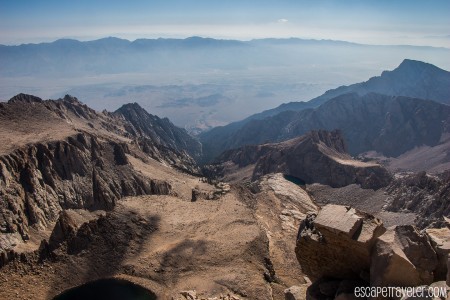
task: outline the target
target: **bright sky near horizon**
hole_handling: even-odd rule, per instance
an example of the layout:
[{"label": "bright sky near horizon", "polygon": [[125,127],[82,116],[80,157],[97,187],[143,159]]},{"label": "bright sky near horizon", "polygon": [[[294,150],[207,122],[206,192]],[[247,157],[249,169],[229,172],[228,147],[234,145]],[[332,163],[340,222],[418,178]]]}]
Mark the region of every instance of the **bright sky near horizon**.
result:
[{"label": "bright sky near horizon", "polygon": [[450,0],[372,0],[368,1],[354,0],[280,0],[276,1],[258,0],[197,0],[193,1],[183,0],[137,0],[129,1],[107,0],[94,1],[90,0],[65,1],[47,0],[34,1],[16,0],[0,0],[0,44],[13,44],[47,42],[62,38],[73,38],[81,40],[90,40],[109,36],[113,36],[133,40],[139,38],[182,38],[193,36],[245,40],[270,37],[279,38],[295,37],[302,38],[342,40],[368,44],[402,44],[446,47],[450,48]]}]

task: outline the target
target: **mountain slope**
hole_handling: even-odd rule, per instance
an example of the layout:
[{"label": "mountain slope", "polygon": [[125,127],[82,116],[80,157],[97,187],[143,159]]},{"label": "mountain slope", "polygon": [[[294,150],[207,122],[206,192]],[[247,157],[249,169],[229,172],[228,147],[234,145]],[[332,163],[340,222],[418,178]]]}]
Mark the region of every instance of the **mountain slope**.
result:
[{"label": "mountain slope", "polygon": [[[162,120],[153,115],[151,120],[143,117],[151,115],[141,109],[141,115],[134,119],[140,126],[141,132],[134,132],[128,129],[137,128],[122,115],[105,112],[98,113],[70,96],[57,100],[43,100],[32,95],[19,94],[0,106],[0,181],[0,231],[5,235],[0,244],[2,249],[29,239],[31,230],[44,230],[56,220],[60,211],[65,209],[112,210],[120,198],[128,196],[171,193],[172,187],[165,178],[157,178],[156,174],[146,176],[136,170],[130,162],[130,156],[145,161],[156,160],[156,166],[169,165],[190,173],[198,172],[197,166],[184,147],[189,141],[196,142],[167,120]],[[165,131],[150,131],[162,122]],[[169,136],[166,132],[176,132],[185,139],[181,142],[176,135]]]},{"label": "mountain slope", "polygon": [[273,142],[286,140],[303,134],[311,130],[318,129],[333,130],[338,128],[342,131],[349,148],[349,152],[353,155],[367,151],[374,150],[389,156],[397,156],[417,146],[423,145],[434,146],[439,144],[442,135],[450,130],[450,106],[431,101],[404,97],[397,97],[374,94],[369,94],[361,96],[355,93],[339,96],[314,109],[309,109],[298,112],[287,111],[262,120],[253,120],[244,125],[240,130],[213,144],[205,144],[210,148],[217,152],[223,149],[230,149],[239,147],[243,145],[260,144],[269,141]]},{"label": "mountain slope", "polygon": [[396,96],[404,96],[432,100],[446,104],[450,104],[450,72],[439,68],[433,65],[423,62],[405,59],[397,68],[392,71],[384,71],[381,76],[373,77],[365,82],[355,84],[348,86],[344,86],[328,91],[322,95],[307,102],[292,102],[280,105],[279,107],[262,112],[251,116],[241,121],[224,126],[215,128],[207,132],[201,134],[199,137],[204,147],[205,157],[205,161],[211,160],[222,151],[231,148],[225,145],[234,136],[236,132],[242,129],[245,125],[253,120],[261,120],[288,111],[300,111],[312,108],[316,108],[331,99],[344,94],[351,93],[356,93],[361,96],[372,92],[382,94]]},{"label": "mountain slope", "polygon": [[156,116],[150,114],[136,103],[123,105],[122,107],[115,111],[114,115],[121,115],[128,122],[125,127],[126,131],[135,136],[150,138],[154,142],[181,152],[186,151],[192,158],[199,158],[201,155],[201,144],[187,133],[185,130],[175,126],[166,118],[162,119]]},{"label": "mountain slope", "polygon": [[[316,183],[325,184],[334,187],[340,187],[352,184],[359,184],[364,188],[376,189],[387,185],[391,177],[385,168],[373,163],[367,163],[355,160],[346,152],[346,146],[341,133],[337,131],[331,132],[321,130],[309,132],[302,136],[279,143],[258,145],[251,145],[224,152],[213,166],[225,178],[231,178],[251,174],[252,181],[266,174],[275,173],[282,173],[288,176],[293,176],[297,180],[307,184]],[[236,180],[251,179],[243,177]]]},{"label": "mountain slope", "polygon": [[431,64],[415,60],[405,59],[397,68],[391,71],[384,71],[380,76],[372,77],[368,81],[347,86],[343,86],[326,92],[325,94],[310,101],[316,105],[321,104],[330,99],[343,94],[354,92],[360,95],[364,95],[371,92],[395,96],[404,96],[432,100],[446,104],[450,104],[450,91],[448,87],[450,86],[450,72],[439,68]]},{"label": "mountain slope", "polygon": [[[198,177],[178,170],[195,171],[195,165],[177,138],[184,136],[166,120],[151,115],[132,104],[114,113],[96,112],[70,96],[57,100],[44,101],[36,97],[21,94],[0,106],[0,197],[0,298],[51,299],[63,291],[100,278],[120,277],[145,287],[157,294],[158,299],[178,299],[182,290],[195,289],[202,298],[217,298],[221,295],[235,295],[234,299],[282,299],[285,288],[305,282],[295,259],[295,239],[301,216],[317,210],[308,194],[300,187],[279,176],[272,176],[259,183],[261,191],[255,195],[242,186],[231,187],[223,183],[209,184]],[[214,195],[214,201],[206,200],[202,195]],[[193,199],[193,191],[201,191],[197,198]],[[291,215],[285,216],[286,207]]]}]

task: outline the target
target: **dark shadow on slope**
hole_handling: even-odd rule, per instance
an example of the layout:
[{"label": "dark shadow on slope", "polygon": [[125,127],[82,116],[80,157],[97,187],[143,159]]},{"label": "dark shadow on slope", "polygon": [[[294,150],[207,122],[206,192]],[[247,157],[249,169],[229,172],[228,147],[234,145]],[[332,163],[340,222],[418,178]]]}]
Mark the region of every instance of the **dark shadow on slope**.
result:
[{"label": "dark shadow on slope", "polygon": [[[67,241],[67,253],[69,254],[62,259],[68,269],[73,269],[73,273],[69,274],[69,281],[60,278],[59,285],[55,281],[54,288],[50,288],[50,293],[54,292],[57,286],[65,286],[69,288],[73,286],[100,279],[111,277],[119,273],[123,273],[132,275],[135,272],[133,266],[126,266],[123,264],[126,259],[137,255],[142,251],[145,243],[149,238],[153,232],[157,231],[160,220],[159,216],[153,215],[145,218],[133,211],[127,211],[123,212],[113,211],[105,216],[101,216],[99,219],[83,224],[78,230],[76,236]],[[49,294],[46,298],[51,298],[53,294]]]},{"label": "dark shadow on slope", "polygon": [[140,286],[128,281],[120,279],[110,278],[108,279],[102,279],[84,284],[66,291],[63,293],[53,298],[53,300],[77,300],[81,299],[86,300],[125,300],[123,299],[132,300],[156,300],[157,296],[152,292]]},{"label": "dark shadow on slope", "polygon": [[160,276],[160,280],[167,282],[170,279],[174,284],[182,274],[184,272],[194,271],[200,264],[201,258],[207,251],[207,242],[203,240],[194,240],[186,239],[170,250],[165,253],[161,261],[159,270]]}]

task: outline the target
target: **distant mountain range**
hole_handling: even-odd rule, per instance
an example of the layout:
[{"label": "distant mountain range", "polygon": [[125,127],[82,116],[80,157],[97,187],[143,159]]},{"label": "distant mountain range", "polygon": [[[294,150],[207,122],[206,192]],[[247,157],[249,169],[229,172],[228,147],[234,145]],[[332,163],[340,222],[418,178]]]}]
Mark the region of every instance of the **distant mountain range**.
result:
[{"label": "distant mountain range", "polygon": [[[265,39],[245,41],[192,37],[184,39],[140,39],[133,41],[111,37],[90,41],[64,39],[49,43],[25,44],[14,46],[0,45],[0,98],[3,102],[19,93],[33,94],[46,99],[58,99],[67,94],[77,97],[93,109],[113,111],[125,103],[135,102],[153,114],[168,118],[177,125],[195,134],[248,117],[256,112],[260,112],[290,101],[306,101],[323,94],[326,90],[364,80],[387,69],[392,69],[406,57],[431,63],[449,69],[450,49],[444,48],[409,46],[386,46],[366,45],[330,40],[308,40],[295,38],[281,39]],[[281,110],[298,110],[298,104],[291,103],[281,106]],[[276,113],[269,110],[262,117]],[[317,107],[320,101],[308,103]],[[423,94],[412,97],[424,98]]]},{"label": "distant mountain range", "polygon": [[281,141],[301,135],[312,129],[341,129],[348,144],[350,153],[354,155],[369,150],[375,150],[389,156],[397,156],[417,146],[424,145],[432,146],[438,144],[443,133],[449,132],[450,116],[450,73],[433,65],[413,60],[404,60],[395,70],[383,72],[380,77],[374,77],[365,82],[344,86],[328,91],[322,95],[307,102],[295,102],[284,104],[276,108],[252,116],[242,121],[215,128],[200,135],[206,162],[212,159],[223,151],[245,145]]},{"label": "distant mountain range", "polygon": [[184,39],[139,39],[132,41],[112,37],[89,41],[80,41],[72,39],[61,39],[50,43],[30,44],[25,44],[14,46],[0,45],[0,75],[14,77],[32,75],[74,77],[81,75],[114,74],[134,72],[153,72],[160,71],[183,72],[191,70],[197,71],[214,69],[227,70],[242,70],[264,66],[284,67],[312,62],[317,67],[322,64],[326,65],[330,59],[341,59],[343,64],[348,63],[354,63],[355,58],[365,55],[387,52],[396,57],[403,51],[412,51],[411,54],[423,51],[434,51],[440,55],[450,50],[443,48],[408,46],[374,46],[328,40],[307,40],[295,38],[285,39],[263,39],[247,41],[225,40],[197,37],[192,37]]}]

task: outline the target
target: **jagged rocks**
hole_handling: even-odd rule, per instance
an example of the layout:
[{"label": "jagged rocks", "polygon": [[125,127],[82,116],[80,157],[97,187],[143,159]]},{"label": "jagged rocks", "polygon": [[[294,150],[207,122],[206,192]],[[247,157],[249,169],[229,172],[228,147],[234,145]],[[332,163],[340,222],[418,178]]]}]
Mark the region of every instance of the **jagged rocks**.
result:
[{"label": "jagged rocks", "polygon": [[370,275],[371,286],[415,286],[431,284],[434,280],[434,272],[438,265],[436,253],[428,240],[428,237],[424,234],[420,234],[415,227],[408,225],[398,226],[388,229],[386,233],[379,237],[372,253],[371,270],[371,277]]},{"label": "jagged rocks", "polygon": [[425,172],[421,172],[412,174],[398,175],[387,188],[389,195],[389,203],[386,210],[398,212],[415,212],[419,217],[416,223],[421,228],[433,225],[432,227],[439,227],[446,226],[445,222],[443,218],[450,215],[450,170],[435,176],[430,175]]},{"label": "jagged rocks", "polygon": [[317,216],[310,215],[301,223],[299,231],[297,243],[295,251],[303,271],[309,277],[314,280],[324,277],[347,278],[359,278],[361,272],[364,271],[368,272],[370,268],[370,251],[377,238],[386,231],[380,220],[368,214],[361,212],[349,207],[334,205],[326,205],[319,212]]},{"label": "jagged rocks", "polygon": [[[169,149],[181,158],[183,153],[186,152],[193,158],[200,158],[202,151],[202,147],[199,141],[189,135],[186,130],[175,126],[166,118],[162,119],[154,115],[151,115],[136,103],[132,103],[121,106],[114,114],[117,116],[124,118],[127,122],[125,130],[134,136],[145,138],[143,142],[150,152],[151,145],[146,144],[149,140],[151,144],[159,146],[159,150]],[[195,167],[195,163],[187,161],[185,162],[191,163],[191,167]]]},{"label": "jagged rocks", "polygon": [[0,204],[0,221],[2,233],[19,233],[24,241],[28,238],[28,231],[30,226],[40,229],[44,229],[58,218],[59,212],[64,209],[79,208],[92,210],[99,209],[112,209],[115,205],[117,200],[125,196],[130,196],[150,194],[170,194],[171,186],[167,182],[149,179],[138,174],[131,166],[127,164],[126,147],[113,141],[103,142],[91,135],[80,133],[65,140],[31,145],[17,150],[8,155],[0,156],[0,196],[2,200]]},{"label": "jagged rocks", "polygon": [[58,219],[54,227],[48,243],[50,250],[57,248],[61,243],[68,239],[73,238],[76,234],[77,228],[77,224],[69,214],[66,210],[60,212],[60,214]]},{"label": "jagged rocks", "polygon": [[218,182],[214,184],[214,188],[212,189],[206,190],[202,190],[198,185],[193,188],[192,191],[191,201],[194,202],[200,199],[211,200],[216,200],[220,198],[222,196],[230,192],[230,185],[222,182]]}]

